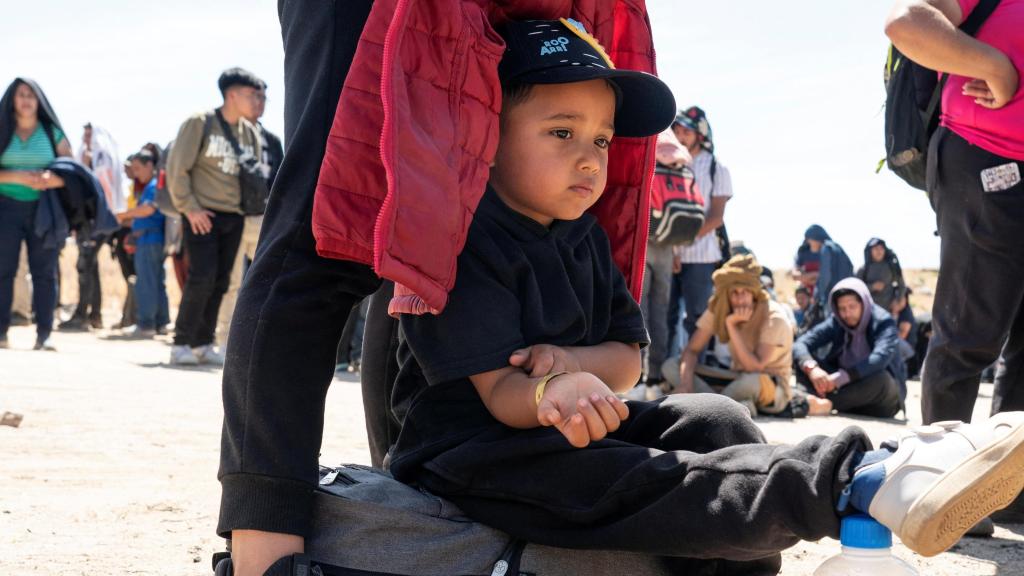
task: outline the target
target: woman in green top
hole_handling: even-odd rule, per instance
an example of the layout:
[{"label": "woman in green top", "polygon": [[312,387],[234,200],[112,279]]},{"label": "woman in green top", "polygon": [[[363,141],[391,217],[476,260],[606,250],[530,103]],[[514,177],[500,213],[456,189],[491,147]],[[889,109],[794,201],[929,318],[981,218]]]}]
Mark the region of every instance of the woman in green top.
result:
[{"label": "woman in green top", "polygon": [[34,81],[16,77],[0,100],[0,348],[8,348],[7,332],[10,320],[14,276],[17,268],[20,249],[23,242],[27,245],[33,288],[33,304],[37,325],[36,350],[54,350],[49,340],[57,296],[57,258],[59,247],[46,247],[36,231],[35,222],[41,191],[64,187],[62,179],[45,169],[57,156],[71,156],[71,148],[45,95]]}]

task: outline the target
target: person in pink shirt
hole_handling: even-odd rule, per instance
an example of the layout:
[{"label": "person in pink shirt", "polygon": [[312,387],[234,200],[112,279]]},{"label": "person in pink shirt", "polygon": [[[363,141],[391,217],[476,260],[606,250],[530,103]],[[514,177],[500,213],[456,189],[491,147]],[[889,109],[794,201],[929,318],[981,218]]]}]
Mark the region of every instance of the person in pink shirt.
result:
[{"label": "person in pink shirt", "polygon": [[[897,0],[887,22],[886,33],[898,49],[920,65],[949,74],[942,96],[941,125],[932,138],[928,153],[927,191],[936,215],[941,244],[941,265],[933,310],[933,335],[923,369],[922,413],[925,423],[957,419],[970,421],[978,392],[981,372],[1002,354],[1004,361],[996,376],[992,413],[1024,409],[1024,247],[1019,228],[1024,221],[1024,92],[1019,81],[1024,59],[1024,0],[999,0],[974,38],[956,28],[972,14],[992,9],[993,0]],[[1005,521],[1024,520],[1024,505],[1019,497]]]}]

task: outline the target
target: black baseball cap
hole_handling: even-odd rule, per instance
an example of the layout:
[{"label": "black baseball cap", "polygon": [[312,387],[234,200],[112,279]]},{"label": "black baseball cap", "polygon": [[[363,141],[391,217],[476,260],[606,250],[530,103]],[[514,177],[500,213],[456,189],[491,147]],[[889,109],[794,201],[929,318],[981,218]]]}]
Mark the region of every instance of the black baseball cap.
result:
[{"label": "black baseball cap", "polygon": [[502,83],[517,82],[528,84],[559,84],[606,78],[615,87],[617,94],[617,107],[615,117],[615,132],[617,136],[644,137],[659,133],[671,125],[676,114],[674,97],[667,85],[654,75],[639,71],[615,69],[614,65],[601,46],[586,30],[582,24],[574,20],[563,18],[559,20],[508,21],[499,31],[506,43],[506,49],[499,66],[499,76]]}]

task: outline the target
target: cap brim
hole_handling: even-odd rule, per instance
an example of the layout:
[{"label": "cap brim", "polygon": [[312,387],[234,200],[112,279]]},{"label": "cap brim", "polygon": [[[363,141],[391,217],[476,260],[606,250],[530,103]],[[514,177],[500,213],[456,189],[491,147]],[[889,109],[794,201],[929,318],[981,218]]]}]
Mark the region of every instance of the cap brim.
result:
[{"label": "cap brim", "polygon": [[615,132],[617,136],[630,137],[645,137],[660,133],[672,124],[677,114],[675,100],[668,86],[656,76],[641,71],[598,68],[593,66],[577,66],[569,67],[560,67],[537,71],[519,76],[516,80],[531,84],[545,84],[568,83],[598,79],[606,79],[613,83],[618,89],[619,100],[615,118]]}]

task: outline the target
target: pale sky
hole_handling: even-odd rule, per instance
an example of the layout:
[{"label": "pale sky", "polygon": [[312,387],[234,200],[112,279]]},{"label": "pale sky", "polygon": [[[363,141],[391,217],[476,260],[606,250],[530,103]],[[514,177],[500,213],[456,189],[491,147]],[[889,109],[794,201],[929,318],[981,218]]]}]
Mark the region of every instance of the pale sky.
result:
[{"label": "pale sky", "polygon": [[[881,29],[892,0],[766,2],[751,0],[648,0],[660,75],[671,87],[681,108],[696,103],[706,110],[714,132],[718,157],[732,172],[735,196],[727,207],[725,220],[732,238],[744,240],[762,262],[774,268],[789,266],[806,226],[819,222],[846,250],[857,267],[863,262],[863,246],[872,235],[885,238],[907,267],[937,267],[939,245],[933,215],[924,193],[911,188],[885,170],[875,175],[875,166],[883,155],[882,70],[888,43]],[[17,75],[38,79],[76,147],[81,139],[81,125],[89,121],[112,132],[124,157],[148,141],[167,142],[187,115],[219,104],[216,80],[223,68],[245,66],[269,82],[265,126],[280,135],[283,130],[283,55],[274,0],[163,1],[143,0],[102,0],[89,4],[68,0],[5,1],[0,28],[0,89]]]}]

